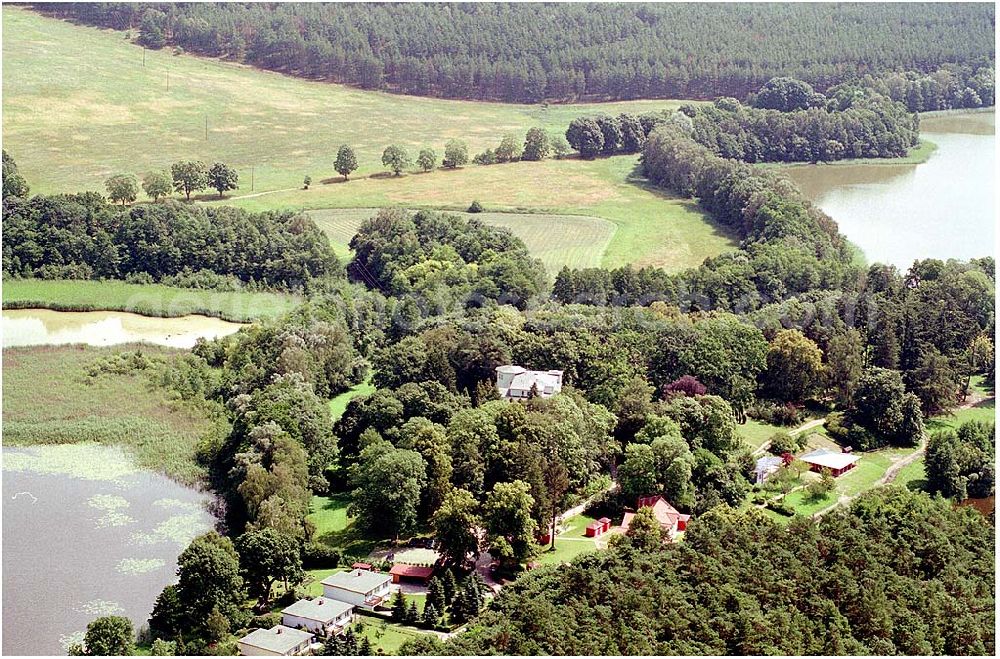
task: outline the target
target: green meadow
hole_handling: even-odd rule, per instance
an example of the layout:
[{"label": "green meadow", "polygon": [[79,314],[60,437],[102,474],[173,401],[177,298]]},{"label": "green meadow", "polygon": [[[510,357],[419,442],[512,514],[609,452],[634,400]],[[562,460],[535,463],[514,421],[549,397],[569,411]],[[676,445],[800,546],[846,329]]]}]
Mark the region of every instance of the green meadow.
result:
[{"label": "green meadow", "polygon": [[[661,100],[569,105],[524,105],[442,100],[380,93],[283,76],[224,61],[174,54],[172,50],[145,51],[128,41],[124,33],[79,26],[37,15],[23,8],[4,6],[3,144],[37,194],[101,189],[107,176],[125,171],[140,175],[184,159],[223,160],[240,170],[240,186],[226,201],[254,210],[290,207],[304,209],[374,208],[386,205],[463,210],[476,198],[490,211],[517,213],[501,220],[532,244],[533,252],[548,265],[657,265],[673,271],[700,264],[705,258],[737,247],[733,236],[705,216],[692,201],[672,198],[650,187],[638,176],[636,155],[584,161],[575,158],[485,166],[392,177],[385,175],[380,160],[383,147],[399,142],[415,156],[418,149],[429,146],[441,154],[448,139],[465,139],[472,154],[496,145],[505,132],[520,136],[532,125],[560,134],[572,119],[583,114],[641,112],[676,107],[679,102]],[[346,183],[332,170],[336,149],[345,142],[355,147],[361,168]],[[306,174],[314,181],[309,190],[301,189]],[[334,241],[342,255],[345,244],[342,237]],[[213,204],[214,193],[198,197]]]},{"label": "green meadow", "polygon": [[15,156],[22,171],[37,193],[102,188],[105,177],[118,172],[146,172],[182,159],[223,160],[242,170],[240,194],[250,193],[250,169],[253,165],[255,192],[298,186],[307,173],[316,181],[336,175],[331,167],[339,144],[354,145],[360,165],[359,176],[382,170],[380,156],[385,145],[396,142],[411,150],[432,146],[440,153],[449,138],[465,139],[473,152],[494,146],[507,131],[521,135],[532,125],[563,132],[571,119],[586,113],[642,112],[678,106],[679,102],[657,100],[578,105],[524,105],[443,100],[372,92],[285,76],[219,60],[174,54],[173,49],[146,50],[126,39],[126,33],[81,26],[41,16],[23,8],[4,5],[3,129],[5,148]]},{"label": "green meadow", "polygon": [[51,280],[26,279],[3,281],[3,309],[44,308],[60,311],[120,311],[158,317],[173,317],[195,314],[210,316],[233,322],[247,322],[279,315],[292,309],[299,301],[295,296],[266,292],[220,291],[173,287],[156,284],[132,284],[117,280],[98,281],[86,280]]},{"label": "green meadow", "polygon": [[[595,217],[533,213],[498,213],[485,212],[477,214],[459,213],[467,218],[476,218],[490,225],[508,228],[524,241],[530,252],[542,261],[550,274],[554,274],[564,265],[577,268],[596,267],[600,265],[602,256],[616,229],[615,225],[608,221]],[[335,252],[345,260],[349,258],[351,251],[348,244],[363,222],[377,213],[378,208],[340,209],[333,208],[308,212],[329,238]]]},{"label": "green meadow", "polygon": [[476,199],[487,209],[485,221],[510,227],[553,272],[563,265],[615,267],[628,264],[660,266],[671,272],[699,265],[705,258],[736,248],[737,238],[726,228],[710,220],[692,200],[675,198],[647,184],[638,171],[638,156],[618,156],[590,161],[575,158],[469,167],[393,177],[359,178],[253,197],[236,198],[231,203],[256,211],[292,207],[311,211],[342,256],[354,228],[371,215],[371,209],[386,206],[464,210]]}]

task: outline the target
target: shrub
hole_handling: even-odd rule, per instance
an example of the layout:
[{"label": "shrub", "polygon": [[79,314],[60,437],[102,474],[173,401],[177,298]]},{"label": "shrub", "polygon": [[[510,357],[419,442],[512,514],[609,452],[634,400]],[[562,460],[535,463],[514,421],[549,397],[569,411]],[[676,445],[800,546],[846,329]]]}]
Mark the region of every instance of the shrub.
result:
[{"label": "shrub", "polygon": [[682,394],[689,397],[705,395],[708,389],[696,378],[690,375],[685,375],[663,386],[663,397],[668,399],[671,395]]},{"label": "shrub", "polygon": [[308,569],[321,568],[334,568],[339,566],[343,558],[339,551],[321,543],[316,542],[312,542],[305,545],[303,553],[303,567]]},{"label": "shrub", "polygon": [[748,410],[748,416],[754,419],[771,425],[786,426],[796,426],[801,424],[805,418],[804,411],[791,404],[781,404],[768,401],[759,401]]},{"label": "shrub", "polygon": [[474,200],[468,209],[468,213],[479,213],[483,212],[484,208],[478,200]]},{"label": "shrub", "polygon": [[772,501],[767,504],[767,508],[781,515],[790,517],[795,514],[795,510],[783,500]]}]

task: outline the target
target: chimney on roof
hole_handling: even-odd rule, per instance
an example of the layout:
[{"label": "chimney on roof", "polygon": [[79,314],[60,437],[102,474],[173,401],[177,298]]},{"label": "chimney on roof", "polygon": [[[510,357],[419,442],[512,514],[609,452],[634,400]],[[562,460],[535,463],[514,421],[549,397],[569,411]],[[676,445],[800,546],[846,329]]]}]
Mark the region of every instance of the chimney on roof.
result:
[{"label": "chimney on roof", "polygon": [[276,634],[281,634],[282,632],[282,631],[281,627],[278,627],[276,631]]},{"label": "chimney on roof", "polygon": [[320,598],[317,603],[318,605],[322,605],[324,602],[324,600]]}]

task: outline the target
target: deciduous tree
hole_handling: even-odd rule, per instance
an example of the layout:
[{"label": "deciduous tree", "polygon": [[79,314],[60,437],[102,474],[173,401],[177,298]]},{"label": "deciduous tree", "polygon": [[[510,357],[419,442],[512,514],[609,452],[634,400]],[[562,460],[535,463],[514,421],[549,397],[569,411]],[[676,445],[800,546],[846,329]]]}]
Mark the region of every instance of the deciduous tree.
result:
[{"label": "deciduous tree", "polygon": [[122,206],[134,202],[138,194],[138,184],[136,178],[130,174],[118,174],[109,178],[105,183],[109,199],[115,203],[121,203]]},{"label": "deciduous tree", "polygon": [[[358,169],[358,162],[354,151],[349,145],[340,145],[333,169],[343,176],[345,181],[348,180],[349,174]],[[385,164],[385,155],[383,155],[383,164]]]}]

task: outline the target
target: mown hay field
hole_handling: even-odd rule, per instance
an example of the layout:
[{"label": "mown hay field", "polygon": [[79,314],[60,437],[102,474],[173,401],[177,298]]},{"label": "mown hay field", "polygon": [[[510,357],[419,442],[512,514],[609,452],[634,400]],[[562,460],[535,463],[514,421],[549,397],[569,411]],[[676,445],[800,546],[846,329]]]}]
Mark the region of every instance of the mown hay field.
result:
[{"label": "mown hay field", "polygon": [[524,105],[444,100],[374,92],[286,76],[224,61],[174,54],[173,49],[146,50],[128,40],[125,33],[83,26],[45,17],[21,7],[3,6],[3,134],[6,149],[13,154],[35,191],[47,193],[103,188],[104,179],[117,172],[143,173],[182,159],[223,160],[241,169],[240,193],[250,192],[250,169],[253,165],[256,192],[298,186],[307,173],[316,181],[335,175],[332,166],[339,144],[349,143],[357,150],[361,175],[382,170],[380,159],[384,146],[396,142],[415,152],[422,147],[434,147],[440,155],[449,138],[465,139],[473,151],[495,146],[505,132],[522,135],[532,125],[562,132],[573,117],[588,113],[642,112],[678,106],[679,102],[659,100],[576,105]]},{"label": "mown hay field", "polygon": [[[488,224],[507,228],[524,241],[530,252],[542,261],[550,275],[554,275],[564,265],[574,268],[595,267],[600,265],[603,254],[617,227],[609,221],[594,217],[535,213],[485,213],[458,213],[467,218],[476,218]],[[339,256],[346,258],[350,256],[349,242],[363,222],[377,213],[377,208],[364,209],[326,209],[309,212],[318,225],[329,237],[332,245]]]}]

